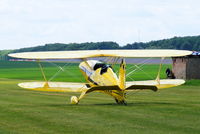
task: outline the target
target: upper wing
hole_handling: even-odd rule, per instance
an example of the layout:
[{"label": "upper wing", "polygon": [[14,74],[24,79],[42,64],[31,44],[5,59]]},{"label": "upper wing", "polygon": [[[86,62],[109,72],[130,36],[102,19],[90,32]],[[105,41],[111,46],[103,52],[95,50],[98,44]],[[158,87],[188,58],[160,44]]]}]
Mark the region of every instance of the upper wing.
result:
[{"label": "upper wing", "polygon": [[80,83],[64,82],[49,82],[48,81],[48,85],[46,85],[47,83],[45,82],[27,82],[23,83],[20,83],[17,85],[23,88],[34,90],[43,91],[60,92],[80,92],[87,91],[89,88],[84,84],[86,83]]},{"label": "upper wing", "polygon": [[191,51],[181,50],[168,50],[159,49],[155,50],[92,50],[74,51],[57,51],[39,52],[29,52],[17,53],[9,54],[9,56],[17,58],[34,59],[78,59],[82,58],[99,57],[104,57],[108,56],[113,57],[172,57],[183,56],[192,54],[192,52]]},{"label": "upper wing", "polygon": [[158,81],[154,80],[140,81],[136,81],[126,82],[126,90],[131,90],[144,89],[148,89],[152,90],[157,91],[157,89],[168,88],[178,86],[185,83],[185,81],[181,79],[162,79],[164,80],[160,80],[159,84]]}]

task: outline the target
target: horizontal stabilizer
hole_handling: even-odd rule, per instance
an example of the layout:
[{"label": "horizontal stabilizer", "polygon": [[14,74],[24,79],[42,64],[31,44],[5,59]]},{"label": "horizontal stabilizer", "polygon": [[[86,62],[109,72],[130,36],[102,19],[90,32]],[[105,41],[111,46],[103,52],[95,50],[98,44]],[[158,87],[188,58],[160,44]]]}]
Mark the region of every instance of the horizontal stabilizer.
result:
[{"label": "horizontal stabilizer", "polygon": [[134,90],[141,89],[139,90],[144,89],[150,89],[154,91],[158,90],[156,89],[160,89],[174,87],[181,85],[185,83],[185,81],[181,79],[163,79],[158,82],[157,80],[138,81],[132,81],[126,82],[126,90],[130,90],[132,89]]},{"label": "horizontal stabilizer", "polygon": [[120,90],[120,91],[122,90],[118,87],[120,86],[115,85],[113,86],[99,86],[93,87],[88,90],[87,90],[86,94],[87,93],[94,91],[99,91],[112,90]]},{"label": "horizontal stabilizer", "polygon": [[125,89],[128,90],[149,90],[147,89],[151,90],[156,91],[159,89],[155,86],[147,85],[133,85]]}]

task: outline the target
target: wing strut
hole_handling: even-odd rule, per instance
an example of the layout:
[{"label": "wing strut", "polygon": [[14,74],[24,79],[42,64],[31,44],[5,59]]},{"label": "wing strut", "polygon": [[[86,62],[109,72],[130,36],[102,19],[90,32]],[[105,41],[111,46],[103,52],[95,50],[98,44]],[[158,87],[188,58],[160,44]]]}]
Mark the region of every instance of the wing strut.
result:
[{"label": "wing strut", "polygon": [[118,57],[116,58],[114,58],[114,60],[111,66],[114,68],[114,66],[118,61],[120,58]]},{"label": "wing strut", "polygon": [[125,90],[126,86],[126,82],[125,84],[126,78],[126,64],[125,59],[122,59],[120,66],[119,73],[119,87],[123,90]]},{"label": "wing strut", "polygon": [[161,61],[159,67],[158,73],[156,79],[157,82],[160,86],[160,75],[162,67],[163,62],[165,58],[163,57],[162,56]]},{"label": "wing strut", "polygon": [[49,88],[49,85],[44,72],[43,67],[40,62],[40,60],[37,60],[37,62],[42,73],[42,75],[45,81],[44,88]]}]

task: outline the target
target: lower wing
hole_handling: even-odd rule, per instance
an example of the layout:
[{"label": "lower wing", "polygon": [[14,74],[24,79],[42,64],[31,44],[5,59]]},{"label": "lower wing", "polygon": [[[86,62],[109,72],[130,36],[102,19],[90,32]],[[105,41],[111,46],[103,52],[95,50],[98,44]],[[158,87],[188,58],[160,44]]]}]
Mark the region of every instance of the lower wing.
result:
[{"label": "lower wing", "polygon": [[18,86],[22,88],[34,90],[41,91],[58,92],[84,92],[88,93],[90,92],[97,91],[114,90],[120,90],[120,89],[117,85],[109,86],[97,86],[93,87],[87,86],[89,84],[84,83],[80,83],[64,82],[26,82],[24,83],[19,83]]},{"label": "lower wing", "polygon": [[[41,91],[60,92],[84,92],[88,93],[94,91],[117,90],[120,91],[123,91],[117,85],[109,86],[104,86],[88,87],[86,83],[81,83],[63,82],[26,82],[24,83],[19,83],[18,86],[28,89]],[[173,79],[175,80],[169,79],[163,79],[165,80],[160,80],[159,82],[155,80],[141,81],[134,81],[126,82],[126,91],[135,90],[140,90],[149,89],[155,91],[159,90],[157,89],[168,88],[178,86],[185,83],[185,81],[180,79]]]},{"label": "lower wing", "polygon": [[85,83],[80,83],[64,82],[27,82],[23,83],[20,83],[17,85],[23,88],[34,90],[42,91],[59,92],[80,92],[87,91],[89,89],[86,85]]}]

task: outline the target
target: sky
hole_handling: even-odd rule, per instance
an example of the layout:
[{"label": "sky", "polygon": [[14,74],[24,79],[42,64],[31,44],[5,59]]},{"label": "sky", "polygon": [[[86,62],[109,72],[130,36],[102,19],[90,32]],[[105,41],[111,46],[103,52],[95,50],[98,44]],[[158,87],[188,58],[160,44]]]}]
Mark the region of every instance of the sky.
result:
[{"label": "sky", "polygon": [[75,43],[90,42],[113,41],[122,46],[128,43],[141,42],[145,42],[162,39],[169,38],[176,36],[191,36],[200,35],[200,7],[199,9],[200,1],[198,0],[0,0],[0,50],[7,49],[12,49],[35,46],[42,45],[49,43]]}]

